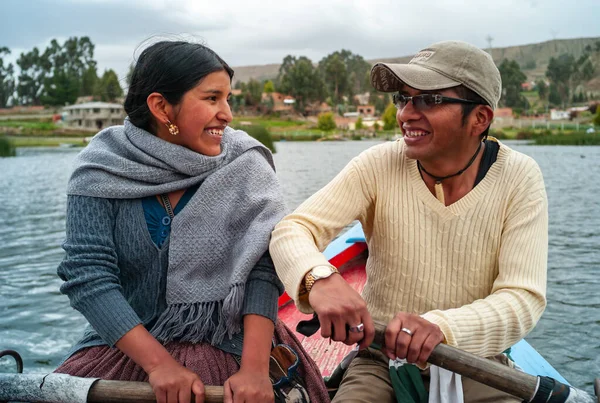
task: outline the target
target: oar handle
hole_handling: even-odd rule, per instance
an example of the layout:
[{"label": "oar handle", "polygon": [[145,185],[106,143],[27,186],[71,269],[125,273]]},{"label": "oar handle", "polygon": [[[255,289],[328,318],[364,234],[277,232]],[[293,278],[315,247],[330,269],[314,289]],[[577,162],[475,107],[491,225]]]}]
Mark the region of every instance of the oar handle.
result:
[{"label": "oar handle", "polygon": [[[538,382],[538,378],[498,363],[463,351],[444,344],[438,344],[434,349],[428,360],[429,363],[462,375],[479,382],[521,398],[528,401],[532,399],[535,394]],[[375,324],[376,333],[374,342],[385,347],[385,334],[386,324],[376,321]]]},{"label": "oar handle", "polygon": [[[116,381],[99,380],[92,385],[89,392],[87,401],[91,403],[156,403],[156,397],[149,383],[144,382]],[[205,403],[223,403],[223,386],[205,386]]]}]

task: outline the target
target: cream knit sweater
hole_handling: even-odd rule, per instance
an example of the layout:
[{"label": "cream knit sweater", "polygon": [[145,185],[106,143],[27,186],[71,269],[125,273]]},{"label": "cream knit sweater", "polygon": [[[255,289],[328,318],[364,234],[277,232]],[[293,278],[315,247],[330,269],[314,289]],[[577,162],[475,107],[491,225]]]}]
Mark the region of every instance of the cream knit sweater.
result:
[{"label": "cream knit sweater", "polygon": [[446,207],[431,194],[420,176],[415,160],[407,159],[404,154],[404,142],[400,140],[375,146],[356,157],[327,185],[280,222],[273,232],[270,249],[279,276],[302,312],[311,312],[311,307],[298,301],[298,290],[305,274],[315,266],[329,264],[321,252],[342,229],[356,219],[361,222],[368,242],[367,282],[362,294],[373,317],[387,323],[400,311],[420,314],[440,327],[448,344],[481,356],[492,356],[501,352],[525,336],[536,324],[545,308],[548,238],[547,199],[541,171],[532,159],[501,144],[497,159],[481,182],[458,202]]}]

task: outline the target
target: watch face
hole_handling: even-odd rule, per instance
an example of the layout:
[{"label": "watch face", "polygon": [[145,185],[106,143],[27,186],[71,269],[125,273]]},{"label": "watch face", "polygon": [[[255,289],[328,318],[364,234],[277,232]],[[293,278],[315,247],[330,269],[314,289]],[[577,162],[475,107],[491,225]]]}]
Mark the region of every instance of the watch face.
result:
[{"label": "watch face", "polygon": [[331,268],[327,266],[318,266],[312,269],[312,274],[315,279],[318,279],[330,276],[333,272]]}]

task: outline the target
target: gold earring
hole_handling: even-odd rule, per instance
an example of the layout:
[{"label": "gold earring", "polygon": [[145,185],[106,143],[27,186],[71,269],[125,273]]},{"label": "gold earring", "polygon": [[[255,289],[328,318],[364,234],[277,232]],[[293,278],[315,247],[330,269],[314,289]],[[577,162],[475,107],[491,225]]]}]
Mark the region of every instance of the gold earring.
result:
[{"label": "gold earring", "polygon": [[172,124],[170,120],[167,120],[167,121],[166,125],[171,135],[175,136],[179,134],[179,130],[177,126],[173,124]]}]

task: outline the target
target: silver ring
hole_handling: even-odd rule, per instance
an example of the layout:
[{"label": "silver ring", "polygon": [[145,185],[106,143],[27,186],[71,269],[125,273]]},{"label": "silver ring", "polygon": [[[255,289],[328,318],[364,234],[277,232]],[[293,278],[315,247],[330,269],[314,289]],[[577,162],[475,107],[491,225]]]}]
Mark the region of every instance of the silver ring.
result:
[{"label": "silver ring", "polygon": [[406,333],[410,336],[414,335],[413,334],[413,333],[410,329],[406,328],[402,328],[401,331]]},{"label": "silver ring", "polygon": [[357,324],[359,325],[354,326],[350,326],[348,330],[350,331],[348,332],[359,333],[363,332],[364,328],[364,324],[362,323]]}]

